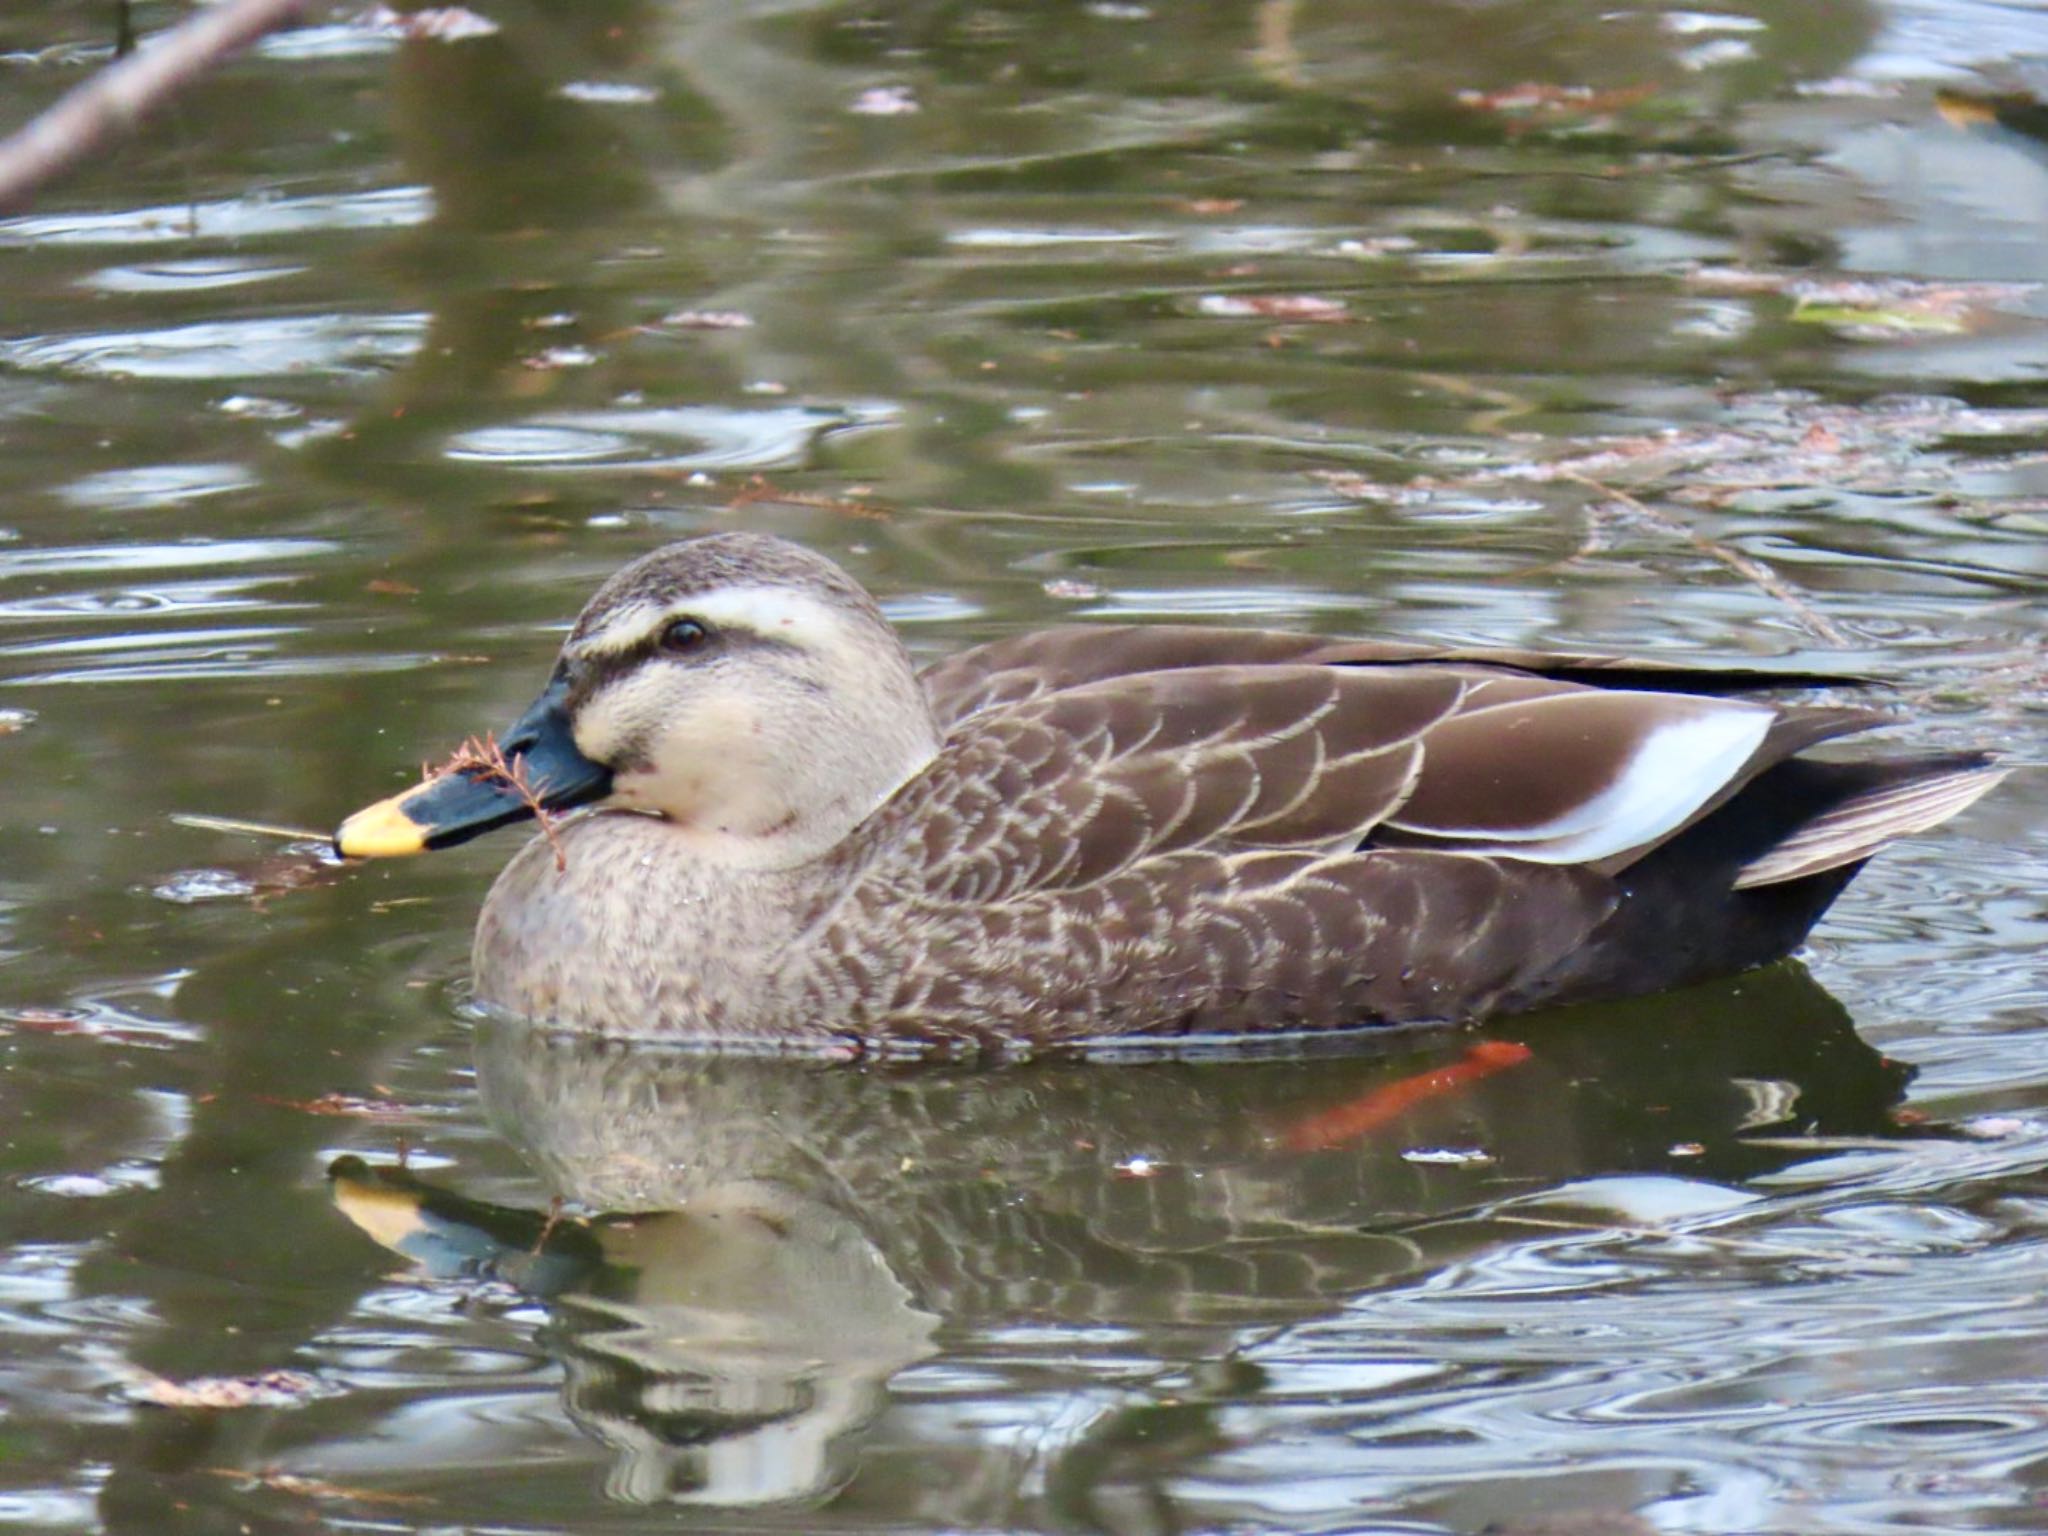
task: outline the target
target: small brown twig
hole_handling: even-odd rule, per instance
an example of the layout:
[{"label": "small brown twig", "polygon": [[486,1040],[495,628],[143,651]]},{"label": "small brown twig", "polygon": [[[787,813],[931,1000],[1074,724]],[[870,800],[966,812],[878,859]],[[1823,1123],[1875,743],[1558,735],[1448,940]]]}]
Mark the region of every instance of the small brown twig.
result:
[{"label": "small brown twig", "polygon": [[544,805],[538,792],[531,782],[526,761],[509,759],[491,732],[465,739],[439,766],[422,765],[422,782],[454,773],[463,773],[499,782],[515,791],[536,820],[554,855],[558,873],[566,872],[566,855],[556,829],[557,816]]},{"label": "small brown twig", "polygon": [[1783,605],[1811,634],[1828,644],[1845,647],[1852,643],[1848,635],[1812,605],[1793,584],[1759,560],[1704,535],[1677,516],[1642,501],[1626,491],[1581,473],[1564,469],[1557,478],[1574,482],[1621,504],[1652,527],[1679,538],[1731,570]]},{"label": "small brown twig", "polygon": [[828,497],[819,493],[790,490],[776,485],[764,476],[757,474],[750,476],[746,486],[725,504],[725,511],[734,511],[758,502],[778,502],[820,509],[862,519],[888,521],[893,515],[887,510],[856,499]]},{"label": "small brown twig", "polygon": [[538,1257],[544,1250],[547,1243],[564,1217],[566,1205],[564,1197],[558,1194],[551,1198],[546,1218],[530,1250],[529,1256]]},{"label": "small brown twig", "polygon": [[131,129],[140,119],[219,62],[243,50],[302,11],[308,0],[226,0],[202,9],[143,48],[121,58],[65,94],[56,103],[0,143],[0,212],[23,206],[37,190],[75,166],[108,139]]}]

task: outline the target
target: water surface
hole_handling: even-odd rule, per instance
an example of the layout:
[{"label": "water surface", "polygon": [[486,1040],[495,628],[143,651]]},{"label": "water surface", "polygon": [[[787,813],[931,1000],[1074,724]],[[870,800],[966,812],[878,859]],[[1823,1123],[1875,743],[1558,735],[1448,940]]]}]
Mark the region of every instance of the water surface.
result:
[{"label": "water surface", "polygon": [[[1457,1532],[1578,1515],[1673,1532],[2029,1530],[2048,1524],[2047,786],[2028,770],[1961,820],[1874,863],[1795,964],[1674,997],[1299,1060],[854,1069],[594,1051],[464,1015],[468,929],[506,835],[426,861],[335,872],[312,852],[176,820],[191,813],[321,828],[526,702],[574,610],[604,572],[668,537],[740,525],[806,539],[866,580],[922,656],[1070,618],[1173,619],[1742,659],[1894,676],[1912,740],[2041,758],[2048,444],[2048,152],[2018,92],[2048,81],[2048,11],[2030,0],[1757,1],[1713,11],[1571,3],[862,6],[500,3],[460,41],[337,10],[276,38],[0,233],[0,1034],[7,1129],[0,1141],[0,1520],[34,1531],[1247,1530]],[[20,120],[104,59],[105,7],[76,3],[0,18],[0,117]],[[239,1408],[158,1407],[166,1388],[254,1396]]]}]

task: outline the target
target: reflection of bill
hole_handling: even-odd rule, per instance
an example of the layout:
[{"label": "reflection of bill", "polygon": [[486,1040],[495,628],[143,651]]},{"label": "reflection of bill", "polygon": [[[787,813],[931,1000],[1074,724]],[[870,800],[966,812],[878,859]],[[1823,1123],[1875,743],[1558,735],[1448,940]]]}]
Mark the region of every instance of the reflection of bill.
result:
[{"label": "reflection of bill", "polygon": [[[334,1167],[336,1202],[365,1232],[445,1278],[498,1279],[547,1301],[540,1341],[563,1361],[570,1417],[617,1457],[607,1485],[614,1498],[743,1504],[824,1499],[847,1480],[864,1443],[915,1433],[914,1415],[883,1418],[893,1375],[961,1340],[965,1354],[1045,1338],[1057,1354],[1112,1328],[1182,1372],[1225,1368],[1254,1339],[1527,1237],[1527,1200],[1611,1174],[1645,1174],[1678,1205],[1728,1195],[1724,1185],[1796,1160],[1801,1138],[1899,1135],[1891,1115],[1912,1073],[1859,1041],[1842,1010],[1795,965],[1688,993],[1513,1022],[1514,1039],[1379,1036],[1301,1059],[1070,1061],[877,1069],[615,1048],[494,1022],[478,1033],[479,1082],[494,1124],[535,1163],[550,1191],[600,1214],[586,1219],[477,1203],[350,1157]],[[1006,1455],[950,1441],[919,1456]],[[1128,1460],[1088,1435],[1067,1453]],[[1184,1437],[1187,1456],[1213,1441],[1214,1425]]]},{"label": "reflection of bill", "polygon": [[702,1500],[732,1505],[824,1497],[849,1475],[852,1457],[844,1441],[881,1411],[890,1375],[930,1353],[935,1318],[917,1309],[878,1253],[846,1217],[786,1189],[741,1182],[697,1198],[686,1209],[579,1220],[486,1205],[428,1187],[404,1172],[343,1157],[331,1171],[337,1204],[363,1231],[442,1278],[498,1279],[550,1302],[551,1318],[540,1338],[564,1364],[566,1410],[581,1429],[617,1453],[606,1491],[621,1501]]}]

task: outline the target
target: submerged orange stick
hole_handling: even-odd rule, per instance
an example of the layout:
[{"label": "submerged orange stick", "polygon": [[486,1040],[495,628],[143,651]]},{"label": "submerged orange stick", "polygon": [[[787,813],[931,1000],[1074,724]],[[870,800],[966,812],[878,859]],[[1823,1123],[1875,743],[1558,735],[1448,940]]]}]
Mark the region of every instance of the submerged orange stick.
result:
[{"label": "submerged orange stick", "polygon": [[1529,1059],[1533,1052],[1524,1044],[1506,1041],[1480,1041],[1470,1046],[1458,1061],[1379,1086],[1353,1099],[1295,1122],[1281,1132],[1279,1142],[1290,1151],[1303,1152],[1335,1148],[1374,1132],[1419,1104],[1461,1088]]}]

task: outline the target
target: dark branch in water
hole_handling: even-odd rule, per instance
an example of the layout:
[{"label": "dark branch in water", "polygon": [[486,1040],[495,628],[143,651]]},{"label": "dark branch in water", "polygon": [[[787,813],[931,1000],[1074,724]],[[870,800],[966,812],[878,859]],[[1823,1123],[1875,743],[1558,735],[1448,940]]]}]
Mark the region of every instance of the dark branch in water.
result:
[{"label": "dark branch in water", "polygon": [[121,58],[61,97],[54,105],[0,143],[0,211],[12,211],[24,205],[42,187],[74,167],[110,138],[132,129],[139,120],[211,68],[287,22],[306,7],[307,0],[226,0],[201,10],[142,49]]}]

